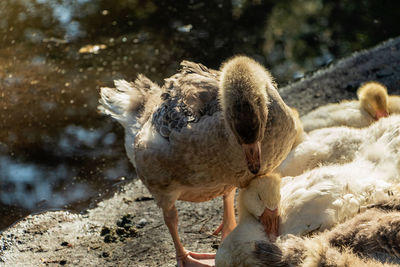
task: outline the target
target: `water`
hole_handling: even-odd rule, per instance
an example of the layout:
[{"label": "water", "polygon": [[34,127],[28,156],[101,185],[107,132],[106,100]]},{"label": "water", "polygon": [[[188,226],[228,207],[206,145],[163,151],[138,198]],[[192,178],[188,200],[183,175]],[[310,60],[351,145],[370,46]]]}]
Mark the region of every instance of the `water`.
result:
[{"label": "water", "polygon": [[250,55],[268,67],[281,85],[302,77],[313,70],[326,66],[336,59],[349,55],[354,51],[373,46],[388,38],[397,36],[400,32],[399,1],[354,1],[314,0],[248,1],[242,0],[220,1],[72,0],[1,0],[0,8],[0,230],[28,214],[51,209],[66,209],[80,211],[118,190],[119,185],[135,178],[135,172],[125,156],[122,127],[97,112],[99,87],[112,85],[112,79],[134,79],[138,73],[143,73],[161,85],[163,78],[174,73],[183,59],[195,60],[215,69],[226,58],[238,53]]}]

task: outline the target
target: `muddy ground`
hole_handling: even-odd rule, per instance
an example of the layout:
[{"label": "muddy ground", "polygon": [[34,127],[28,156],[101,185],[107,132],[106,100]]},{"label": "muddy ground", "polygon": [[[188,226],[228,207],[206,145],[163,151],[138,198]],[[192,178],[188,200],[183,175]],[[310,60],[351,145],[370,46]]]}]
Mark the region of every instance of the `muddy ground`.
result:
[{"label": "muddy ground", "polygon": [[[52,211],[28,216],[0,234],[0,266],[57,266],[61,265],[72,266],[175,266],[175,258],[173,244],[159,209],[140,181],[135,181],[126,185],[111,198],[98,203],[97,207],[88,210],[83,214],[75,214],[65,211]],[[288,104],[297,108],[303,114],[322,104],[355,97],[355,91],[360,84],[369,80],[376,80],[387,85],[390,93],[400,93],[400,37],[386,42],[370,50],[356,53],[351,57],[340,61],[328,68],[320,71],[307,78],[281,89],[280,93]],[[200,252],[215,252],[220,239],[211,235],[222,219],[222,199],[218,198],[208,202],[197,204],[178,201],[177,206],[180,217],[180,235],[186,248]]]}]

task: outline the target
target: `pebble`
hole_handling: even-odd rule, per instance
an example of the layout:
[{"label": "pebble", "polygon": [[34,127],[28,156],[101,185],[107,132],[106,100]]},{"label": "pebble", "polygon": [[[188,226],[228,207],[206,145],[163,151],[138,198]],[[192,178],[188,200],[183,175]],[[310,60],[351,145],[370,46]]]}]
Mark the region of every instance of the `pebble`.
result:
[{"label": "pebble", "polygon": [[138,222],[136,227],[139,228],[143,228],[147,223],[148,225],[148,221],[144,218],[143,218],[138,221],[140,222]]}]

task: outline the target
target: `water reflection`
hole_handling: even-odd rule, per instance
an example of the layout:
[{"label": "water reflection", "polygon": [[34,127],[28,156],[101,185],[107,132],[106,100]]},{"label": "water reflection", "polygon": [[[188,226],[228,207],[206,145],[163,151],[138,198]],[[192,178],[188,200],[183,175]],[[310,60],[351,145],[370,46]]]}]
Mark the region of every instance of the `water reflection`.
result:
[{"label": "water reflection", "polygon": [[222,60],[237,53],[245,53],[267,65],[281,84],[304,76],[307,72],[331,63],[336,58],[349,55],[352,51],[371,46],[399,34],[397,13],[400,3],[379,4],[375,1],[359,0],[344,3],[332,0],[301,0],[268,1],[232,0],[201,1],[101,0],[2,0],[0,7],[0,230],[28,213],[54,208],[84,209],[95,199],[114,192],[120,183],[135,178],[134,170],[125,156],[122,127],[97,112],[98,94],[100,86],[111,86],[113,79],[133,79],[140,71],[161,85],[163,78],[174,73],[182,59],[198,61],[216,69]]},{"label": "water reflection", "polygon": [[1,191],[0,199],[2,203],[9,205],[17,205],[27,209],[35,209],[39,205],[44,208],[63,207],[69,203],[85,199],[88,195],[92,194],[89,187],[85,184],[81,183],[72,183],[62,189],[66,190],[60,194],[53,194],[56,188],[65,182],[65,178],[77,176],[73,171],[68,170],[68,166],[62,164],[52,167],[29,163],[21,163],[16,161],[11,158],[2,156],[0,159],[0,176],[2,177],[0,185]]}]

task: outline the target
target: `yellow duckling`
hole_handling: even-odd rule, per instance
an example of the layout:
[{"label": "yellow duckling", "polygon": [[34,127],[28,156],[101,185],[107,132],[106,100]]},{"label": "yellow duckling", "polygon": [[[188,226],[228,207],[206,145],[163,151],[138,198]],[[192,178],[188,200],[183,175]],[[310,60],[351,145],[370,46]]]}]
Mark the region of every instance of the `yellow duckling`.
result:
[{"label": "yellow duckling", "polygon": [[336,104],[330,104],[320,107],[304,116],[300,119],[302,120],[305,132],[309,132],[317,129],[330,127],[343,126],[358,128],[364,128],[383,117],[386,117],[390,114],[400,112],[400,96],[388,96],[387,89],[383,84],[373,81],[362,84],[357,91],[358,100],[350,101],[346,100]]}]

